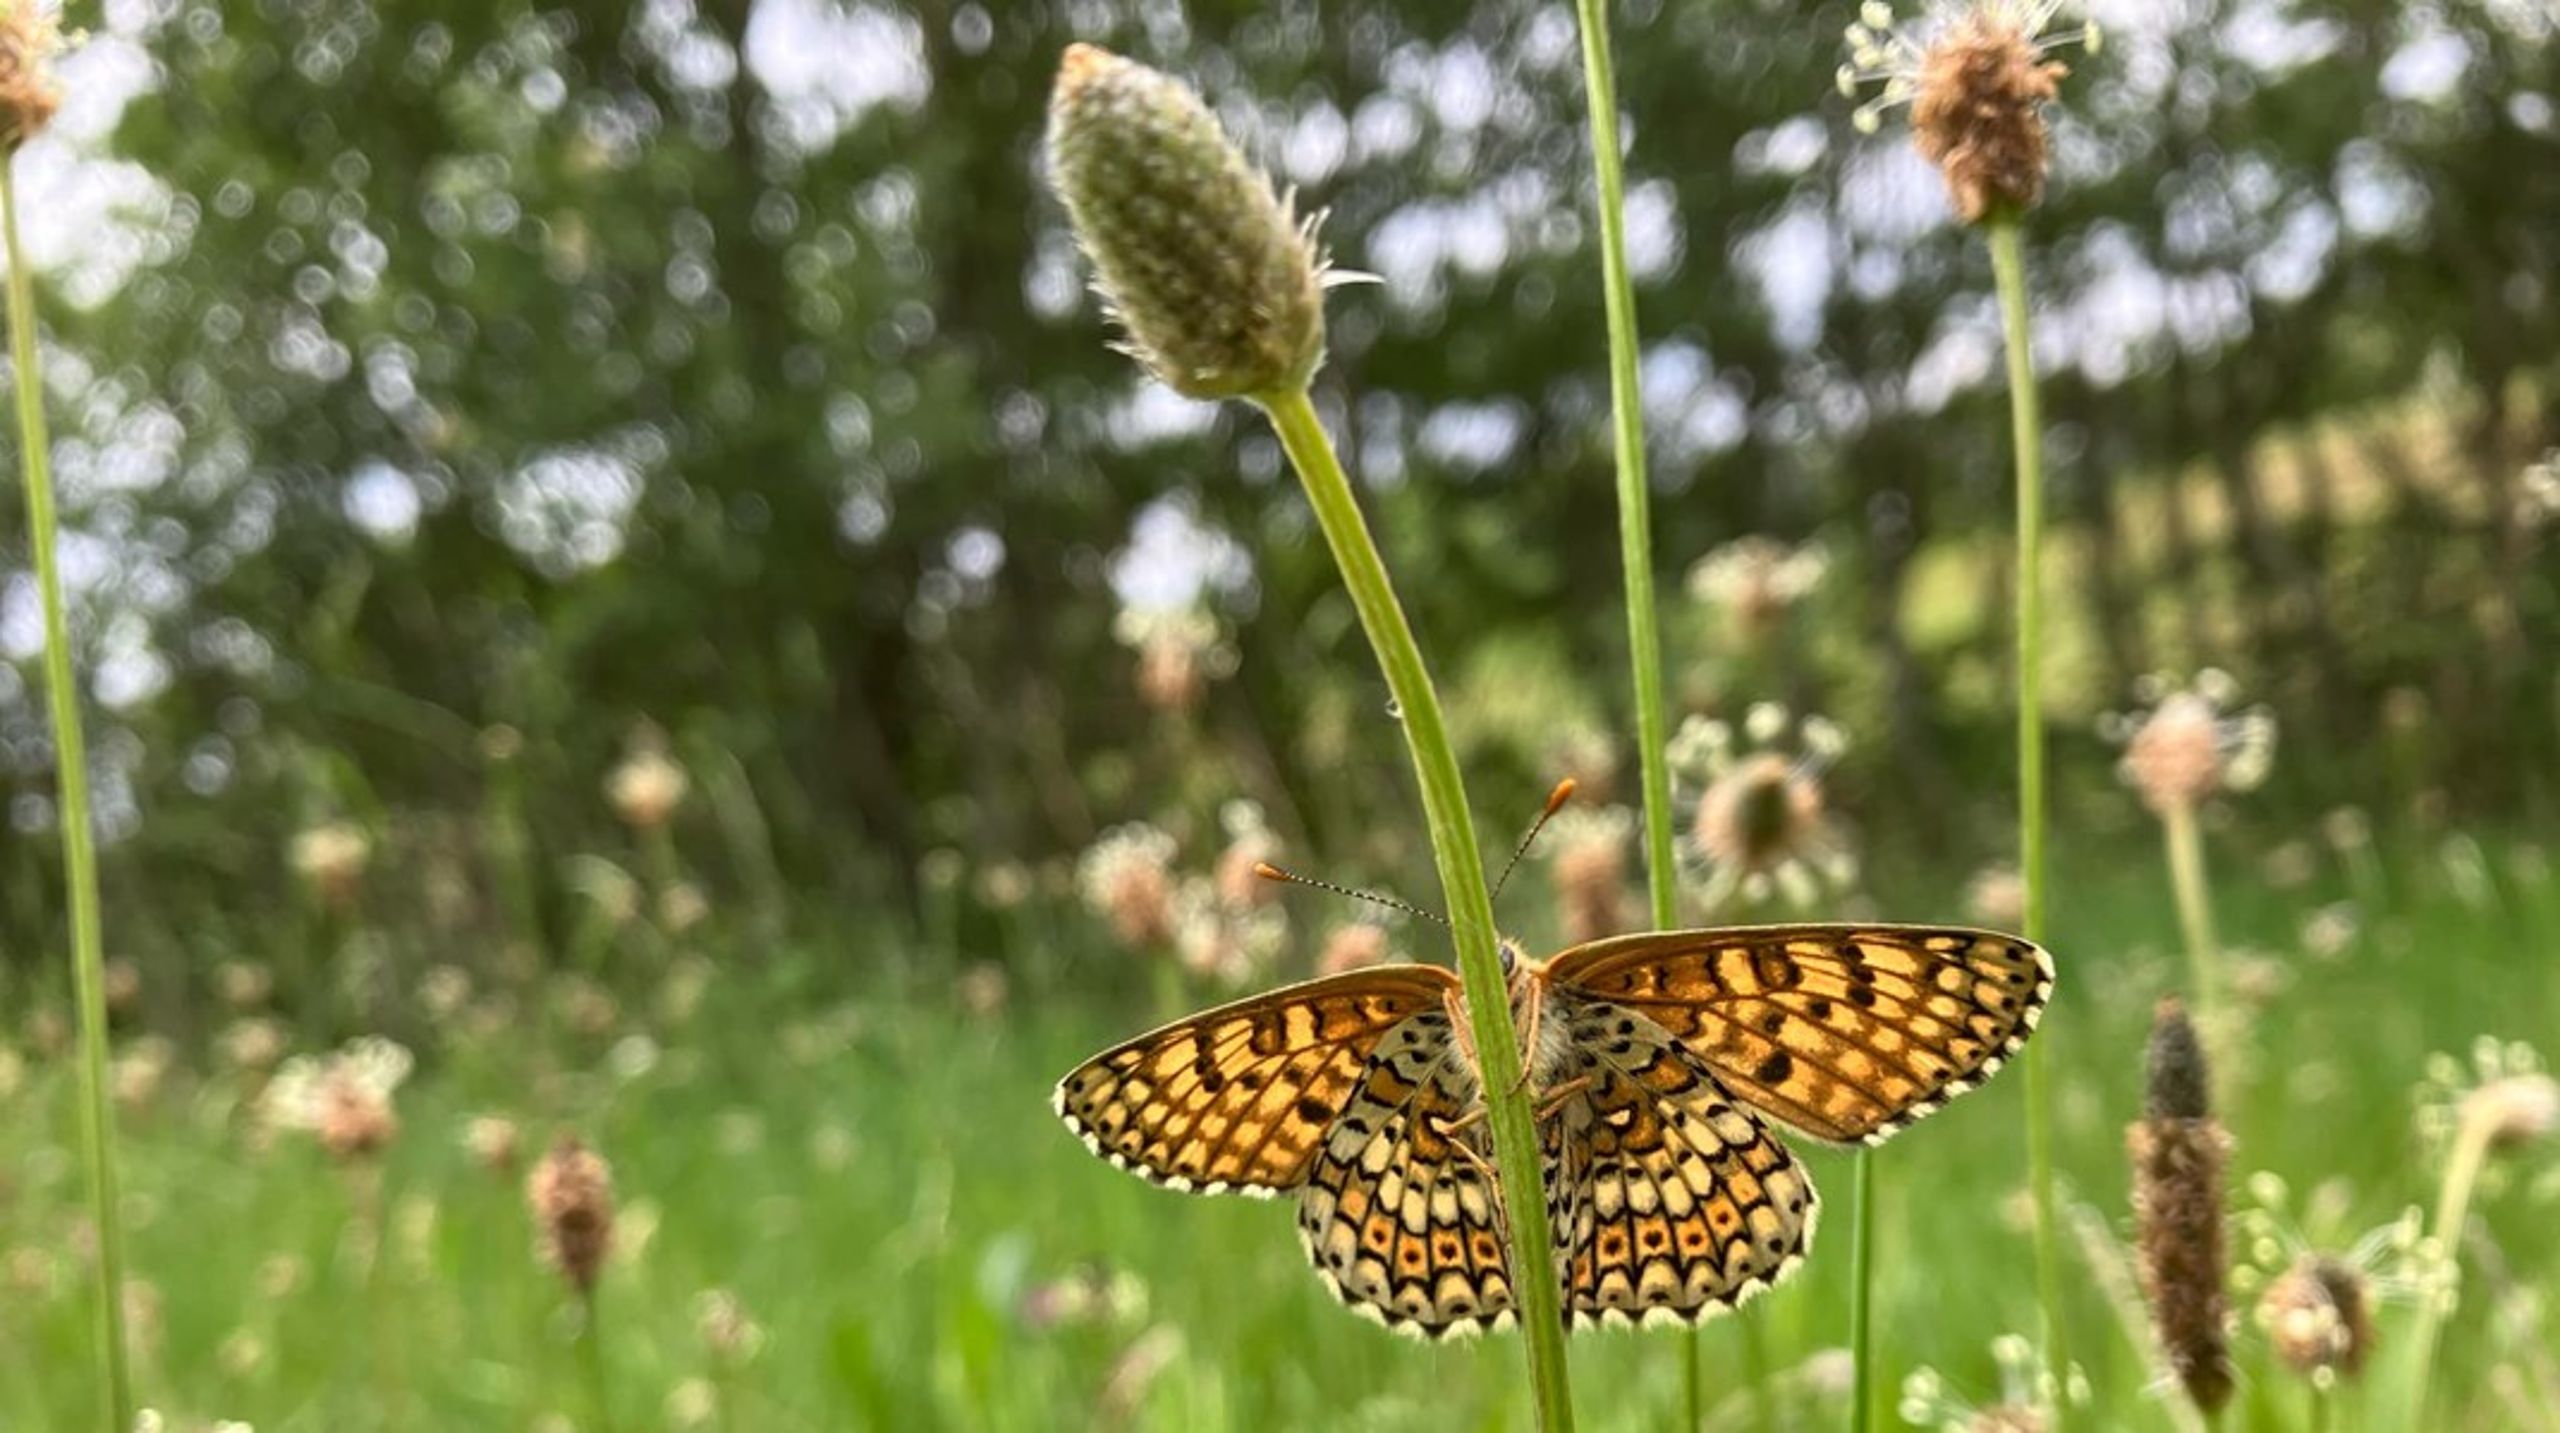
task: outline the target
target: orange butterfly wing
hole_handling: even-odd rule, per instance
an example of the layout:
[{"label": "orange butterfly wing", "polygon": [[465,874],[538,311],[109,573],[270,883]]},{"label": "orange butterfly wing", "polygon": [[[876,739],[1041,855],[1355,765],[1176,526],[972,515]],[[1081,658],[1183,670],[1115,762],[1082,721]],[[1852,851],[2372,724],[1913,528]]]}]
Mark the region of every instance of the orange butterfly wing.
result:
[{"label": "orange butterfly wing", "polygon": [[2025,1043],[2052,991],[2055,971],[2048,952],[2018,938],[1964,928],[1873,925],[1783,925],[1632,935],[1581,945],[1557,955],[1544,972],[1551,984],[1631,1008],[1663,1027],[1741,1099],[1819,1140],[1877,1143],[1985,1078]]},{"label": "orange butterfly wing", "polygon": [[1372,1055],[1389,1032],[1416,1015],[1440,1012],[1459,986],[1455,975],[1437,966],[1380,966],[1295,985],[1188,1017],[1096,1056],[1068,1074],[1055,1089],[1053,1106],[1069,1128],[1108,1161],[1170,1188],[1267,1196],[1300,1186],[1338,1116],[1358,1093]]}]

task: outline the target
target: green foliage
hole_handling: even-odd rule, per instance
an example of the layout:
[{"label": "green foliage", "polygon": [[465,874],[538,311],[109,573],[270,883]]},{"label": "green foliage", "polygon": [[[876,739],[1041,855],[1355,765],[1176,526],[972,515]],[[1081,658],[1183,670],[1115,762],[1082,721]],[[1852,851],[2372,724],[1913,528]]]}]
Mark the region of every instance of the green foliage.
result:
[{"label": "green foliage", "polygon": [[[472,817],[491,796],[478,733],[515,729],[528,792],[586,791],[637,720],[723,752],[769,814],[775,871],[796,886],[913,903],[918,862],[942,845],[1039,859],[1148,804],[1095,760],[1153,734],[1110,633],[1110,564],[1142,509],[1169,495],[1241,548],[1250,573],[1210,599],[1244,661],[1198,716],[1281,827],[1337,849],[1405,805],[1382,704],[1272,447],[1231,418],[1169,408],[1108,352],[1035,163],[1044,83],[1069,39],[1106,41],[1197,81],[1328,220],[1336,254],[1388,282],[1336,292],[1322,397],[1358,395],[1345,438],[1427,642],[1457,672],[1482,640],[1600,655],[1619,649],[1603,353],[1570,16],[1523,0],[1298,10],[1196,5],[1170,30],[1139,6],[852,8],[472,9],[390,1],[366,7],[180,5],[111,18],[104,33],[160,67],[99,147],[162,186],[106,231],[55,315],[55,403],[73,528],[129,558],[130,577],[84,594],[83,657],[157,655],[165,690],[109,709],[110,895],[277,888],[293,830],[382,808]],[[2551,439],[2553,146],[2554,47],[2510,6],[2306,13],[2295,51],[2223,49],[2217,6],[2078,60],[2033,249],[2060,348],[2049,381],[2062,575],[2056,621],[2086,641],[2058,710],[2093,712],[2149,667],[2226,664],[2339,755],[2287,770],[2305,800],[2351,794],[2384,699],[2424,704],[2407,763],[2414,785],[2523,812],[2551,810],[2555,736],[2529,654],[2560,639],[2560,601],[2514,476]],[[1661,557],[1670,571],[1739,532],[1820,535],[1835,556],[1820,685],[1783,696],[1853,714],[1877,828],[1904,829],[1974,792],[1968,822],[1996,821],[2001,624],[1914,611],[1918,586],[1998,586],[1997,388],[1943,380],[1985,336],[1986,270],[1891,140],[1858,140],[1828,89],[1841,13],[1635,3],[1617,15]],[[23,831],[50,817],[31,682],[0,677],[0,788]],[[575,847],[607,818],[573,794],[520,812],[532,852]],[[2430,44],[2468,57],[2450,89],[2384,82],[2394,56]],[[1555,775],[1547,751],[1496,758],[1523,805]],[[10,842],[0,884],[42,890],[42,843]],[[1623,682],[1573,684],[1621,732]],[[9,947],[25,946],[35,901],[9,900]],[[507,938],[562,939],[550,908]]]},{"label": "green foliage", "polygon": [[[183,1428],[220,1415],[271,1427],[522,1425],[553,1411],[591,1426],[566,1293],[535,1256],[521,1177],[480,1168],[461,1143],[472,1115],[516,1118],[528,1151],[573,1127],[613,1162],[623,1249],[599,1286],[601,1348],[616,1427],[676,1427],[699,1379],[742,1427],[1078,1427],[1122,1399],[1135,1427],[1521,1428],[1516,1348],[1505,1337],[1437,1349],[1396,1339],[1342,1314],[1304,1268],[1283,1207],[1167,1194],[1096,1162],[1047,1114],[1048,1083],[1080,1057],[1146,1023],[1146,969],[1075,916],[1043,908],[1026,921],[1057,970],[1016,982],[1002,1010],[970,1013],[954,997],[966,957],[853,925],[775,951],[724,917],[687,944],[717,975],[690,1017],[651,996],[669,976],[645,951],[616,956],[612,1027],[485,1026],[469,1013],[412,1026],[422,1067],[397,1097],[402,1130],[374,1175],[334,1165],[302,1134],[258,1135],[256,1081],[190,1037],[157,1091],[124,1108],[137,1276],[149,1283],[139,1391]],[[2443,1151],[2419,1140],[2411,1100],[2430,1052],[2553,1029],[2560,984],[2509,954],[2560,941],[2560,893],[2537,846],[2488,838],[2475,865],[2414,842],[2384,852],[2390,890],[2335,956],[2296,953],[2301,912],[2355,897],[2357,878],[2335,857],[2315,861],[2309,885],[2273,887],[2245,862],[2222,873],[2228,924],[2282,979],[2252,1020],[2223,1114],[2238,1138],[2234,1184],[2267,1170],[2291,1186],[2294,1231],[2332,1250],[2431,1196]],[[1923,1363],[1976,1403],[1999,1389],[1989,1341],[2034,1319],[2026,1236],[2018,1220],[2014,1073],[1896,1142],[1877,1230],[1876,1332],[1887,1390]],[[2175,977],[2177,935],[2148,842],[2063,863],[2055,929],[2069,1042],[2054,1045],[2062,1163],[2073,1195],[2105,1229],[2124,1229],[2123,1125],[2138,1115],[2150,994]],[[27,1354],[0,1373],[0,1424],[71,1427],[90,1411],[86,1384],[47,1372],[84,1365],[88,1332],[67,1230],[79,1217],[68,1067],[39,1059],[0,1107],[0,1167],[10,1168],[0,1341]],[[1785,1376],[1839,1341],[1847,1313],[1849,1158],[1817,1149],[1809,1155],[1834,1217],[1798,1279],[1755,1307],[1799,1427],[1837,1425],[1836,1384]],[[2500,1154],[2473,1214],[2504,1260],[2466,1275],[2554,1297],[2549,1142]],[[1621,1334],[1574,1341],[1584,1420],[1597,1429],[1656,1427],[1680,1396],[1672,1336]],[[2487,1296],[2465,1298],[2448,1325],[2436,1382],[2445,1426],[2490,1426],[2503,1417],[2489,1370],[2549,1346]],[[2171,1427],[2148,1363],[2087,1276],[2073,1278],[2070,1312],[2103,1427]],[[2243,1423],[2270,1426],[2298,1416],[2300,1384],[2244,1329]],[[754,1357],[723,1367],[699,1337],[699,1295],[727,1288],[765,1333]],[[1909,872],[1882,881],[1896,908],[1922,919],[1956,916],[1952,883]],[[547,978],[488,976],[474,1001],[550,1010]],[[2399,1371],[2388,1356],[2343,1395],[2383,1418]],[[2405,1339],[2416,1310],[2396,1296],[2379,1309],[2384,1350]],[[1749,1426],[1743,1389],[1711,1383],[1725,1426]],[[1734,1332],[1709,1330],[1711,1368],[1732,1368]],[[1151,1380],[1125,1372],[1142,1342],[1166,1360]]]}]

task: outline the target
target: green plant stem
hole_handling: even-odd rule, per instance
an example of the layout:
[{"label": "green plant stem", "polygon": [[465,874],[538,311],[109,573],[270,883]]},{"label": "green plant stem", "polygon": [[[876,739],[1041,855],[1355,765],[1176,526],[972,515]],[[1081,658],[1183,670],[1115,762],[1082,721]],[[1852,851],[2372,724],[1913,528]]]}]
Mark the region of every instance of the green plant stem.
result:
[{"label": "green plant stem", "polygon": [[2315,1383],[2309,1386],[2306,1426],[2308,1433],[2325,1433],[2331,1424],[2330,1394]]},{"label": "green plant stem", "polygon": [[2474,1117],[2462,1120],[2446,1166],[2430,1228],[2430,1238],[2447,1267],[2448,1283],[2444,1290],[2430,1289],[2422,1294],[2410,1338],[2412,1349],[2403,1428],[2422,1428],[2433,1362],[2443,1318],[2458,1283],[2461,1241],[2474,1188],[2488,1152],[2491,1131],[2487,1121]]},{"label": "green plant stem", "polygon": [[124,1255],[107,1078],[107,1016],[104,996],[101,915],[82,730],[56,546],[57,523],[42,399],[32,276],[20,245],[12,155],[0,155],[0,231],[5,231],[10,339],[28,511],[28,530],[44,622],[46,676],[60,798],[59,817],[70,911],[73,969],[80,1039],[81,1119],[90,1210],[96,1229],[95,1289],[97,1351],[103,1374],[99,1390],[100,1412],[110,1430],[131,1426],[132,1403],[121,1297]]},{"label": "green plant stem", "polygon": [[1626,253],[1622,170],[1614,88],[1606,27],[1606,0],[1578,0],[1595,172],[1611,373],[1613,438],[1634,704],[1637,724],[1651,916],[1658,930],[1676,925],[1676,878],[1667,748],[1667,717],[1653,570],[1648,478],[1641,415],[1635,306]]},{"label": "green plant stem", "polygon": [[597,1301],[590,1290],[581,1301],[575,1341],[583,1372],[594,1407],[595,1426],[604,1433],[610,1433],[614,1426],[611,1411],[610,1388],[603,1362],[601,1340],[597,1331]]},{"label": "green plant stem", "polygon": [[2199,1030],[2210,1054],[2221,1037],[2219,955],[2197,815],[2192,806],[2180,802],[2161,815],[2177,909],[2190,963],[2191,994]]},{"label": "green plant stem", "polygon": [[[1753,1426],[1763,1430],[1781,1430],[1792,1425],[1792,1418],[1783,1418],[1772,1383],[1765,1325],[1766,1311],[1756,1301],[1750,1306],[1736,1310],[1743,1376],[1748,1388],[1755,1421]],[[1688,1364],[1694,1375],[1699,1365],[1693,1357]]]},{"label": "green plant stem", "polygon": [[[1606,0],[1577,0],[1592,153],[1610,370],[1613,445],[1652,926],[1660,931],[1677,925],[1676,884],[1667,746],[1667,719],[1653,569],[1648,477],[1642,423],[1635,302],[1626,253],[1622,161]],[[1704,1414],[1699,1332],[1693,1327],[1683,1336],[1685,1429],[1698,1428]]]},{"label": "green plant stem", "polygon": [[[2041,944],[2046,940],[2047,884],[2041,556],[2043,521],[2041,430],[2030,333],[2022,238],[2017,217],[2009,214],[1988,220],[1983,227],[1992,258],[2003,325],[2012,419],[2016,488],[2015,576],[2020,858],[2026,939]],[[2048,1038],[2030,1042],[2023,1057],[2034,1247],[2046,1367],[2053,1389],[2056,1428],[2069,1425],[2069,1361],[2062,1304],[2062,1273],[2057,1228]]]},{"label": "green plant stem", "polygon": [[1854,1433],[1865,1433],[1873,1426],[1872,1309],[1873,1228],[1876,1193],[1874,1150],[1862,1147],[1854,1154],[1854,1183],[1853,1187],[1850,1350],[1852,1358],[1851,1427]]},{"label": "green plant stem", "polygon": [[1431,679],[1345,473],[1305,389],[1263,396],[1261,400],[1299,476],[1384,674],[1415,765],[1433,851],[1444,889],[1499,1175],[1511,1227],[1513,1284],[1540,1426],[1550,1433],[1567,1433],[1573,1421],[1558,1281],[1555,1275],[1531,1093],[1525,1084],[1480,850],[1455,753]]}]

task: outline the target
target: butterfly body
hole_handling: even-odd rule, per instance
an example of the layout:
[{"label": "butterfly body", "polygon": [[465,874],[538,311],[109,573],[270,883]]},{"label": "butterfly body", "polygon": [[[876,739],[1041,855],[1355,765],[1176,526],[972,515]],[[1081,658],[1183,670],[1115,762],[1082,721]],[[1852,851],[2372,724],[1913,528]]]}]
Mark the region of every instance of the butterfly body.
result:
[{"label": "butterfly body", "polygon": [[[1696,1322],[1784,1278],[1808,1248],[1818,1201],[1809,1177],[1766,1122],[1770,1118],[1827,1142],[1878,1142],[1989,1074],[2026,1039],[2052,990],[2052,961],[2039,947],[2010,937],[1956,928],[1800,925],[1635,935],[1586,944],[1536,962],[1504,947],[1512,1015],[1538,1123],[1558,1282],[1573,1323]],[[1301,1240],[1322,1281],[1351,1308],[1399,1330],[1434,1336],[1501,1327],[1511,1319],[1516,1271],[1483,1119],[1483,1083],[1456,976],[1435,966],[1392,964],[1309,982],[1193,1016],[1097,1056],[1061,1081],[1053,1103],[1067,1124],[1110,1162],[1173,1188],[1298,1196]]]}]

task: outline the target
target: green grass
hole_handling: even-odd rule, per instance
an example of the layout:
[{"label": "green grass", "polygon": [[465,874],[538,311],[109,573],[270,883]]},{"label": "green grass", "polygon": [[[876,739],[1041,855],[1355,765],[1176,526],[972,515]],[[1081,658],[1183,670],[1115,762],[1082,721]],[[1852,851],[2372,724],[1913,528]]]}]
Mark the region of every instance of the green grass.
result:
[{"label": "green grass", "polygon": [[[649,1016],[649,970],[628,973],[623,1035],[647,1031],[660,1053],[645,1074],[612,1074],[613,1040],[509,1033],[433,1042],[399,1101],[404,1132],[380,1170],[380,1257],[363,1259],[359,1185],[298,1135],[254,1148],[240,1079],[186,1057],[151,1104],[122,1111],[134,1269],[160,1296],[137,1387],[181,1429],[220,1416],[272,1429],[526,1427],[546,1413],[601,1428],[575,1354],[571,1301],[534,1258],[521,1181],[478,1168],[458,1142],[470,1114],[501,1110],[524,1121],[529,1151],[555,1127],[575,1126],[614,1162],[626,1244],[598,1293],[612,1428],[676,1427],[669,1395],[689,1378],[716,1381],[732,1428],[1052,1428],[1100,1423],[1115,1365],[1147,1330],[1171,1358],[1129,1409],[1126,1426],[1188,1429],[1529,1427],[1509,1340],[1429,1348],[1394,1339],[1334,1308],[1299,1259],[1287,1206],[1163,1193],[1091,1159],[1048,1113],[1049,1083],[1078,1058],[1149,1023],[1148,973],[1100,945],[1079,915],[1022,920],[1050,973],[1018,979],[1003,1016],[975,1019],[949,997],[946,957],[850,939],[785,959],[741,955],[691,1022],[670,1027]],[[2293,983],[2247,1027],[2255,1059],[2228,1119],[2240,1141],[2235,1173],[2274,1169],[2298,1191],[2342,1179],[2356,1230],[2432,1196],[2437,1170],[2411,1133],[2411,1095],[2427,1053],[2560,1030],[2560,890],[2509,874],[2508,849],[2492,843],[2493,889],[2466,902],[2423,854],[2387,863],[2393,902],[2334,963],[2290,952],[2302,916],[2348,892],[2342,872],[2278,895],[2240,863],[2217,872],[2233,944],[2276,950]],[[1887,1387],[1924,1362],[1979,1400],[1997,1392],[1990,1339],[2036,1323],[2013,1074],[1899,1139],[1878,1225],[1876,1332]],[[2140,1041],[2153,995],[2178,976],[2174,919],[2160,872],[2133,858],[2058,869],[2054,940],[2064,977],[2051,1021],[2061,1163],[2071,1192],[2125,1228],[2122,1128],[2136,1109]],[[0,1115],[0,1427],[79,1427],[95,1406],[81,1273],[67,1255],[79,1208],[70,1068],[37,1063]],[[1776,1369],[1846,1340],[1848,1159],[1813,1152],[1828,1217],[1813,1261],[1759,1307]],[[1660,1428],[1680,1399],[1676,1335],[1618,1333],[1575,1338],[1576,1396],[1589,1427]],[[2073,1349],[2094,1382],[2102,1427],[2171,1427],[2148,1370],[2083,1272],[2073,1247]],[[2442,1426],[2507,1426],[2489,1368],[2515,1358],[2475,1297],[2449,1323],[2436,1381]],[[2516,1278],[2560,1299],[2548,1177],[2487,1189],[2475,1210]],[[1145,1300],[1122,1317],[1036,1329],[1020,1313],[1032,1287],[1088,1266],[1134,1275]],[[717,1370],[695,1336],[694,1299],[710,1287],[734,1289],[767,1335],[751,1363]],[[2300,1426],[2303,1391],[2244,1330],[2241,1427]],[[1886,904],[1898,917],[1955,918],[1957,880],[1943,879]],[[1836,1396],[1784,1399],[1806,1429],[1839,1424]],[[261,1271],[280,1255],[302,1266],[298,1288],[263,1292]],[[1711,1369],[1739,1362],[1730,1323],[1709,1330]],[[1710,1386],[1710,1407],[1742,1427],[1743,1389]],[[2526,1173],[2560,1166],[2547,1146],[2505,1161]],[[2384,1344],[2407,1328],[2409,1308],[2382,1314]],[[2374,1387],[2371,1427],[2387,1426],[2388,1388]],[[247,1340],[263,1347],[254,1368],[226,1362]]]}]

